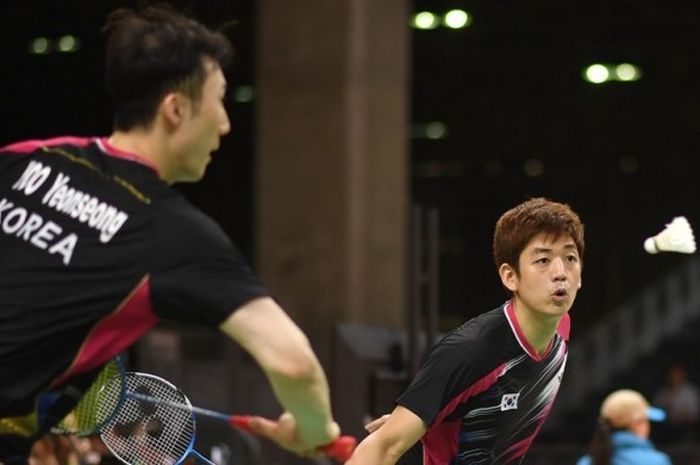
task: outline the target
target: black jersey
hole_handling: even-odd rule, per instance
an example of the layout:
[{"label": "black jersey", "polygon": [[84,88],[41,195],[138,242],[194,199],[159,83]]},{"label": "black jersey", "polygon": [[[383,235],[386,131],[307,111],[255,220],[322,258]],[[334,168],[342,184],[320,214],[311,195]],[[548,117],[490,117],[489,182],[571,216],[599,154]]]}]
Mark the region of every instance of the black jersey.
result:
[{"label": "black jersey", "polygon": [[525,338],[516,320],[512,304],[509,302],[500,307],[470,320],[443,338],[435,348],[407,391],[400,396],[397,402],[419,416],[430,427],[421,440],[423,465],[500,465],[520,462],[550,412],[561,381],[566,362],[569,321],[568,313],[562,319],[555,337],[544,355],[539,356]]},{"label": "black jersey", "polygon": [[269,295],[220,227],[161,180],[154,168],[137,156],[117,150],[105,139],[65,137],[44,141],[26,141],[0,149],[0,417],[27,413],[33,406],[33,398],[46,388],[58,386],[74,375],[91,371],[129,346],[161,319],[216,327],[237,308],[254,298]]}]

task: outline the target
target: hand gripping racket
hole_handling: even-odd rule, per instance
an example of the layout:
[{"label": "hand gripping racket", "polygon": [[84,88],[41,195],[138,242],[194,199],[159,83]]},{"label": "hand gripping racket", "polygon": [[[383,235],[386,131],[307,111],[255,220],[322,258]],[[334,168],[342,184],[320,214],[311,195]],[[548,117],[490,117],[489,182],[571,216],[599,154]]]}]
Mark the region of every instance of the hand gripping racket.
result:
[{"label": "hand gripping racket", "polygon": [[[138,390],[131,389],[131,386],[140,384],[139,380],[144,377],[150,380],[160,380],[158,377],[142,373],[129,372],[125,374],[126,384],[129,388],[126,393],[126,397],[150,406],[145,410],[161,407],[171,411],[177,410],[202,415],[223,421],[230,425],[252,433],[250,424],[253,417],[245,415],[229,415],[215,411],[194,406],[189,403],[169,396],[155,395],[150,390],[142,388]],[[335,460],[343,462],[349,459],[352,454],[357,443],[356,438],[349,436],[341,436],[328,445],[319,448],[320,452]],[[104,412],[120,407],[113,402],[105,402]],[[166,384],[177,390],[176,388],[166,381],[162,380]],[[114,379],[115,384],[119,385],[119,379]]]},{"label": "hand gripping racket", "polygon": [[[357,444],[356,438],[349,436],[340,436],[331,443],[327,445],[320,447],[319,451],[331,458],[342,463],[349,460]],[[249,425],[254,417],[246,415],[228,415],[200,408],[196,408],[195,412],[225,421],[231,425],[249,432],[254,433]]]}]

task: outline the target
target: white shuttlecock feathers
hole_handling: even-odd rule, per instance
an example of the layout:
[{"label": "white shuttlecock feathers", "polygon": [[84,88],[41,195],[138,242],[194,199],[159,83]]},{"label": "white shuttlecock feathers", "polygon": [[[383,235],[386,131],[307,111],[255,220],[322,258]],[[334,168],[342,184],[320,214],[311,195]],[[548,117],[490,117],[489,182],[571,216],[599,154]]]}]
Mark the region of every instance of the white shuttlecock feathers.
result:
[{"label": "white shuttlecock feathers", "polygon": [[674,252],[690,254],[696,252],[696,246],[693,232],[689,223],[685,217],[681,216],[674,218],[671,223],[667,224],[664,230],[656,235],[645,240],[644,244],[644,248],[648,253],[653,254],[661,252]]}]

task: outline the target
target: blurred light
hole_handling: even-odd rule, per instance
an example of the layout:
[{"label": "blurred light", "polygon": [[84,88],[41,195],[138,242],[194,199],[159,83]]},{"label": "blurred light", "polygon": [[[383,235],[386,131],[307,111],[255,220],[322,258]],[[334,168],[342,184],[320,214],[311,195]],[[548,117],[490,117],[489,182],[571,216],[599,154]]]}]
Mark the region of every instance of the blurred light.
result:
[{"label": "blurred light", "polygon": [[605,82],[609,79],[610,75],[609,71],[607,67],[601,64],[594,64],[587,67],[584,73],[584,78],[588,81],[595,84],[599,84]]},{"label": "blurred light", "polygon": [[417,29],[425,30],[434,29],[439,26],[439,21],[437,16],[431,12],[423,11],[416,13],[413,17],[412,22],[412,26]]},{"label": "blurred light", "polygon": [[545,171],[545,167],[544,163],[540,160],[535,158],[533,158],[526,161],[523,166],[523,170],[526,175],[532,177],[538,177],[542,175]]},{"label": "blurred light", "polygon": [[37,37],[31,41],[29,48],[30,53],[35,54],[45,54],[49,52],[49,46],[50,44],[47,38],[41,37]]},{"label": "blurred light", "polygon": [[640,79],[641,75],[639,68],[632,64],[628,63],[623,63],[615,66],[615,74],[617,79],[621,81],[635,81]]},{"label": "blurred light", "polygon": [[254,91],[252,86],[239,86],[234,89],[233,96],[233,101],[240,103],[247,103],[251,102],[254,98]]},{"label": "blurred light", "polygon": [[619,161],[619,170],[626,174],[631,174],[637,172],[639,168],[639,164],[638,160],[634,157],[630,156],[623,156]]},{"label": "blurred light", "polygon": [[444,22],[445,26],[454,29],[460,29],[466,27],[470,24],[470,18],[466,11],[457,9],[455,9],[447,12],[444,17]]},{"label": "blurred light", "polygon": [[425,123],[420,122],[412,124],[412,137],[416,139],[443,139],[447,137],[449,131],[447,126],[445,123],[436,121]]},{"label": "blurred light", "polygon": [[425,130],[426,137],[430,139],[441,139],[446,137],[447,133],[447,128],[445,124],[441,122],[431,122],[426,125]]},{"label": "blurred light", "polygon": [[66,53],[75,52],[79,47],[79,42],[74,35],[65,35],[60,37],[58,41],[58,51]]}]

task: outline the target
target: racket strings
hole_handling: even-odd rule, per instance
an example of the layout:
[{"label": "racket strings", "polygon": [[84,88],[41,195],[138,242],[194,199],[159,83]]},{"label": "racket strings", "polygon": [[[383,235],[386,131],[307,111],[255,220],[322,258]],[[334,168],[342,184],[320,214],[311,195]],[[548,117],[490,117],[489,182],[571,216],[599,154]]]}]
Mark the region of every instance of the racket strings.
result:
[{"label": "racket strings", "polygon": [[142,374],[126,373],[124,391],[116,378],[114,383],[108,383],[102,391],[97,417],[105,423],[102,429],[102,439],[115,455],[125,462],[132,464],[175,464],[190,451],[195,432],[195,424],[188,398],[174,386],[161,379]]},{"label": "racket strings", "polygon": [[57,424],[51,428],[51,433],[56,434],[75,434],[79,436],[86,436],[97,433],[101,424],[95,413],[97,409],[98,401],[98,395],[103,386],[115,377],[120,376],[123,372],[123,368],[121,360],[117,357],[106,364],[99,373],[89,388],[82,396],[80,400],[70,413]]}]

